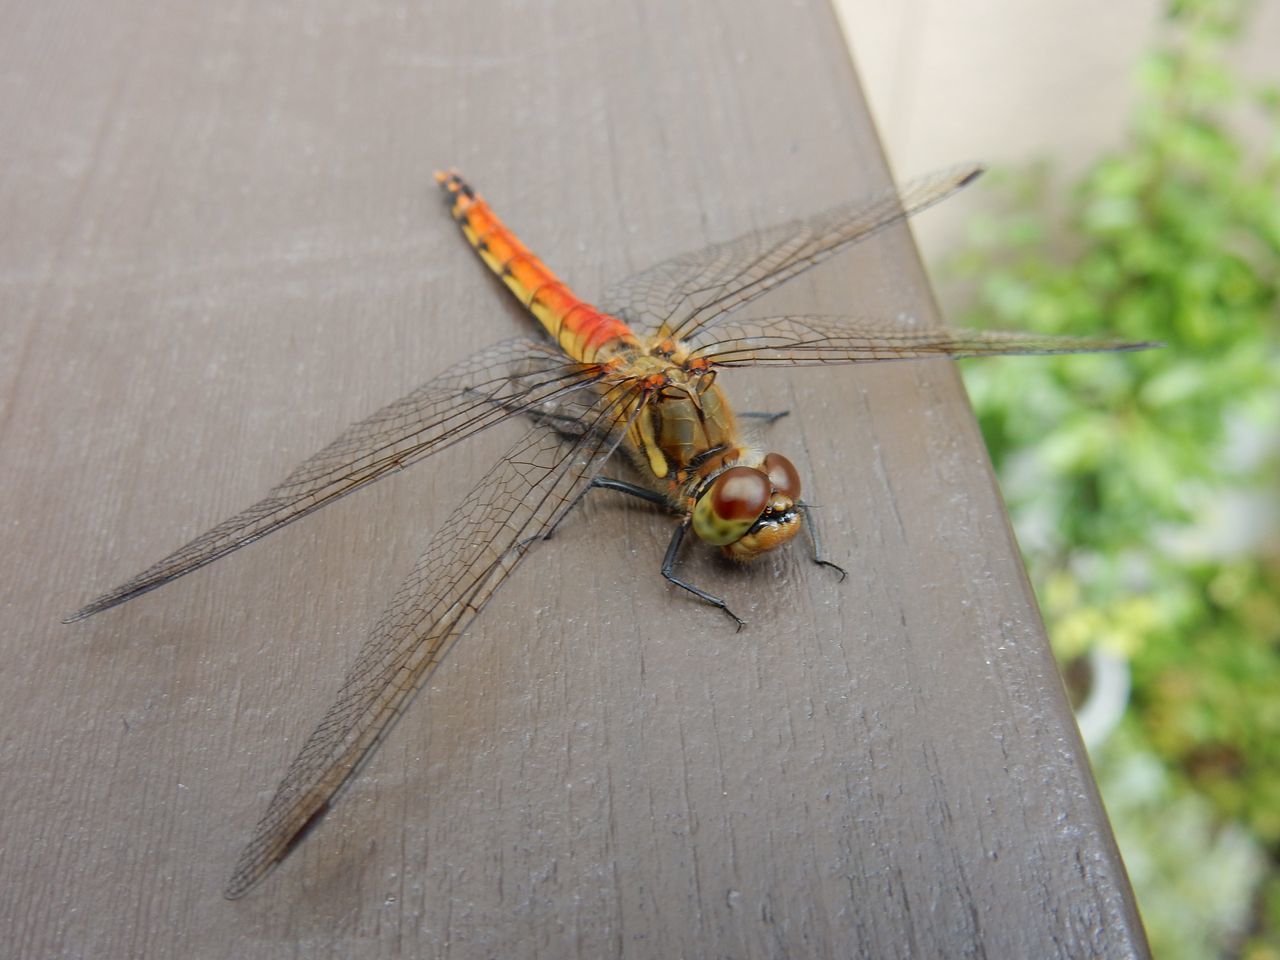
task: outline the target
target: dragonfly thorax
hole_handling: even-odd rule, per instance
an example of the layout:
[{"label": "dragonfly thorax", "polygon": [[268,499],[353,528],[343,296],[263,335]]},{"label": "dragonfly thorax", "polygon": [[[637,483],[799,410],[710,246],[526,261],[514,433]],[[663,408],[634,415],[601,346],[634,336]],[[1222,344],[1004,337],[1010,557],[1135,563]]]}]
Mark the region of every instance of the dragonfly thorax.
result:
[{"label": "dragonfly thorax", "polygon": [[655,489],[666,490],[672,482],[683,485],[689,477],[704,478],[725,459],[735,458],[742,445],[734,417],[725,397],[709,372],[687,369],[660,357],[642,356],[633,359],[625,371],[627,378],[646,383],[648,399],[633,421],[625,442],[633,461]]}]

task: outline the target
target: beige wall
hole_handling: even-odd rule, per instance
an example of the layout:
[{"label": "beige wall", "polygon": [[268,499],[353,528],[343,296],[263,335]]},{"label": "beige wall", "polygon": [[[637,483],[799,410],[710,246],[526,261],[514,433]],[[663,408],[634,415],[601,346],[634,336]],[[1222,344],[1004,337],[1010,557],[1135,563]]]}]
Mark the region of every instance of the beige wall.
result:
[{"label": "beige wall", "polygon": [[[1161,0],[1075,0],[1071,3],[1018,0],[835,0],[867,97],[897,175],[903,178],[968,158],[1006,165],[1051,156],[1070,172],[1122,136],[1131,99],[1131,73],[1139,55],[1157,36]],[[1273,53],[1280,36],[1280,0],[1260,0],[1249,34],[1242,41],[1242,57],[1256,75],[1279,78]],[[919,221],[915,231],[929,260],[960,239],[965,216],[982,197],[976,194],[950,202]]]}]

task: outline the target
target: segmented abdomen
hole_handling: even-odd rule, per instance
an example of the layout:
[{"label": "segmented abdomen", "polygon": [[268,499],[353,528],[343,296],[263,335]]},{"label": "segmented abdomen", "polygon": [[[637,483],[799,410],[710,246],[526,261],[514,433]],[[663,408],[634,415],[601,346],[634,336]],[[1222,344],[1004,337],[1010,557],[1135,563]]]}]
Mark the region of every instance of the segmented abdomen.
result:
[{"label": "segmented abdomen", "polygon": [[626,324],[581,300],[536,257],[493,212],[487,203],[455,172],[437,173],[435,178],[451,197],[451,211],[469,241],[484,261],[542,324],[569,357],[581,362],[597,362],[607,347],[611,351],[622,345],[638,345],[634,334]]}]

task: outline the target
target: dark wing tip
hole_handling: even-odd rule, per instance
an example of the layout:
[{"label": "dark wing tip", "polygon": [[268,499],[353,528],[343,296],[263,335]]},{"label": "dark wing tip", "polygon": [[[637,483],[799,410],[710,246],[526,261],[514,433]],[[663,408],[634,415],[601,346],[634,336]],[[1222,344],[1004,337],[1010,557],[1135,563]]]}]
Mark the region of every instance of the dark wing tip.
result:
[{"label": "dark wing tip", "polygon": [[113,603],[108,603],[104,602],[105,598],[99,598],[61,619],[61,624],[70,624],[82,621],[114,605]]},{"label": "dark wing tip", "polygon": [[971,183],[986,172],[986,167],[979,163],[972,165],[972,169],[963,177],[959,181],[957,187],[965,187]]},{"label": "dark wing tip", "polygon": [[78,610],[62,619],[62,624],[70,624],[80,621],[124,603],[167,583],[174,578],[169,577],[133,587],[134,580],[110,592],[96,598]]},{"label": "dark wing tip", "polygon": [[325,801],[298,827],[281,842],[279,833],[269,830],[257,833],[243,852],[235,870],[223,891],[224,898],[230,900],[240,899],[256,886],[293,852],[329,812],[331,805],[329,801]]},{"label": "dark wing tip", "polygon": [[1128,352],[1164,348],[1166,344],[1160,341],[1110,341],[1108,349],[1114,352]]},{"label": "dark wing tip", "polygon": [[1165,347],[1164,343],[1157,341],[1131,341],[1115,339],[1097,339],[1082,337],[1061,336],[1048,339],[1042,349],[1034,349],[1027,352],[1049,355],[1090,354],[1132,352]]},{"label": "dark wing tip", "polygon": [[264,880],[277,866],[283,857],[279,856],[264,863],[256,863],[244,866],[239,866],[228,881],[222,892],[224,899],[231,900],[237,900],[242,898]]}]

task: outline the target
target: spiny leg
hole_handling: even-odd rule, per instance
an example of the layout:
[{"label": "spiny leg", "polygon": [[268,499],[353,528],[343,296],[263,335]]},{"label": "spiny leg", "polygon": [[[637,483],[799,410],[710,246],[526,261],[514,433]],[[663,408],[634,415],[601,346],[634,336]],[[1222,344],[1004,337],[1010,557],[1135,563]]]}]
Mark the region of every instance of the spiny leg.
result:
[{"label": "spiny leg", "polygon": [[[686,590],[705,602],[721,610],[734,621],[739,631],[746,623],[731,611],[724,600],[676,577],[673,571],[679,550],[691,520],[686,517],[676,528],[665,555],[661,569],[662,574],[669,582]],[[586,488],[578,499],[579,503],[589,490],[597,488],[617,491],[663,507],[668,507],[666,497],[638,485],[611,478],[597,477]],[[559,521],[542,537],[549,540],[558,526]]]},{"label": "spiny leg", "polygon": [[673,572],[676,559],[680,548],[691,521],[691,517],[686,517],[677,526],[670,541],[660,572],[669,582],[686,590],[709,604],[718,608],[735,621],[737,630],[741,630],[745,622],[731,611],[724,600],[676,577]]},{"label": "spiny leg", "polygon": [[664,507],[668,506],[666,499],[661,495],[640,486],[623,481],[610,478],[596,477],[582,492],[572,506],[567,510],[560,517],[540,539],[550,540],[564,519],[572,512],[591,489],[599,488],[619,491],[657,505]]},{"label": "spiny leg", "polygon": [[844,568],[825,558],[820,535],[816,524],[813,519],[813,505],[801,502],[797,502],[796,507],[801,516],[809,537],[813,550],[811,558],[817,565],[831,568],[839,573],[841,582],[849,575]]},{"label": "spiny leg", "polygon": [[549,412],[527,410],[523,412],[534,422],[545,424],[555,430],[563,437],[567,439],[572,439],[580,435],[582,430],[581,419],[572,415]]},{"label": "spiny leg", "polygon": [[780,420],[790,415],[789,409],[777,412],[757,411],[737,411],[736,416],[740,418],[762,420],[767,427]]},{"label": "spiny leg", "polygon": [[593,480],[591,487],[618,491],[664,507],[668,505],[666,498],[660,494],[635,484],[611,478],[598,477]]}]

